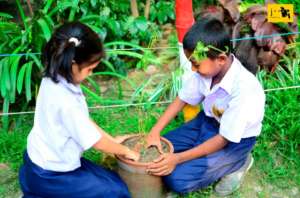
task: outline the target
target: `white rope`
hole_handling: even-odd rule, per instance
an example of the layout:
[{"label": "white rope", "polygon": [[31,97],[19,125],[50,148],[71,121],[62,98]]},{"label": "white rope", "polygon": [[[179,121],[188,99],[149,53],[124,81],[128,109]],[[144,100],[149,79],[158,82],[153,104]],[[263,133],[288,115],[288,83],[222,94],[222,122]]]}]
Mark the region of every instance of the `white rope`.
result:
[{"label": "white rope", "polygon": [[292,86],[284,87],[274,88],[266,89],[263,91],[268,92],[282,90],[295,89],[300,88],[300,85],[295,85],[297,86]]},{"label": "white rope", "polygon": [[[94,109],[98,109],[115,108],[127,107],[136,106],[141,106],[149,104],[153,105],[154,104],[161,104],[159,105],[168,104],[172,102],[170,101],[163,101],[159,102],[153,102],[137,103],[120,104],[118,105],[108,105],[104,106],[98,105],[99,106],[88,107],[88,108],[93,110]],[[0,113],[0,116],[15,115],[33,114],[36,112],[32,111],[27,111],[25,112],[18,112],[4,113]]]},{"label": "white rope", "polygon": [[[89,109],[100,109],[113,108],[130,107],[137,106],[141,106],[149,104],[153,105],[154,104],[164,105],[165,104],[169,104],[172,102],[170,101],[163,101],[159,102],[153,102],[135,103],[122,104],[116,105],[107,105],[103,106],[99,105],[97,106],[89,107]],[[300,85],[298,85],[294,86],[282,87],[266,89],[263,91],[268,92],[284,90],[295,89],[300,88]],[[25,112],[16,112],[4,113],[0,113],[0,116],[19,115],[30,114],[34,114],[34,111],[27,111]]]},{"label": "white rope", "polygon": [[168,49],[178,49],[178,46],[173,47],[171,46],[167,47],[151,47],[147,48],[141,47],[134,48],[130,48],[120,49],[122,48],[116,49],[107,49],[104,51],[129,51],[144,50],[153,50]]}]

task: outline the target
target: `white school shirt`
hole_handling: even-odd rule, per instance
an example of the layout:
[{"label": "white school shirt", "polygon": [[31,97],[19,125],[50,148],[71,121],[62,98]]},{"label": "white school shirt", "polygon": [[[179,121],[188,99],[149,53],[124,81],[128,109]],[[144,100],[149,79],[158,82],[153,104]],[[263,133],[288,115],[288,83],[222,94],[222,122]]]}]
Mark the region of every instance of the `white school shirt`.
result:
[{"label": "white school shirt", "polygon": [[87,105],[84,96],[79,85],[75,85],[66,81],[63,77],[59,76],[58,78],[59,82],[55,83],[49,78],[43,78],[40,87],[37,100],[33,127],[28,137],[27,144],[27,151],[30,158],[33,162],[44,169],[53,171],[62,172],[71,171],[81,166],[80,162],[80,158],[83,152],[93,146],[96,142],[100,140],[101,135],[90,120]]},{"label": "white school shirt", "polygon": [[202,103],[204,111],[207,116],[215,118],[220,123],[219,134],[231,142],[239,143],[242,138],[246,138],[260,135],[262,126],[262,122],[264,114],[265,96],[264,91],[257,78],[243,67],[239,60],[233,56],[233,61],[229,69],[226,73],[221,82],[215,85],[210,89],[212,78],[206,78],[195,72],[183,83],[183,86],[179,92],[179,98],[188,104],[195,105]]}]

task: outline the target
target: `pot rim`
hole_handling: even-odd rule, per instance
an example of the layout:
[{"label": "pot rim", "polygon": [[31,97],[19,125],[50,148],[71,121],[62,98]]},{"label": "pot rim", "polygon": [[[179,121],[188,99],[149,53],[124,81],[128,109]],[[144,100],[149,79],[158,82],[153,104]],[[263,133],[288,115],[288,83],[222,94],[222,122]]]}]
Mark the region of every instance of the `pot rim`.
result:
[{"label": "pot rim", "polygon": [[[151,164],[153,163],[151,162],[138,162],[127,159],[124,157],[120,155],[115,155],[117,159],[126,164],[139,167],[145,167]],[[174,148],[171,142],[165,138],[161,136],[160,137],[161,141],[165,142],[169,147],[170,149],[169,153],[173,153],[174,152]],[[137,134],[132,136],[131,136],[125,139],[123,142],[127,140],[128,139],[139,136],[141,136],[141,134]]]}]

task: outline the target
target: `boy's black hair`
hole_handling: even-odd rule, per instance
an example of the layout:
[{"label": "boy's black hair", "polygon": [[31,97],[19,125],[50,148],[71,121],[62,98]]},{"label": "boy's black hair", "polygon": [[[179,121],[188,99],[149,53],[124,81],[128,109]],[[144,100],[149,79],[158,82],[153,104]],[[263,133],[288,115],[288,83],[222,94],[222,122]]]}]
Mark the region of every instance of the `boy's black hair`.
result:
[{"label": "boy's black hair", "polygon": [[[58,74],[62,76],[69,82],[73,82],[72,73],[72,61],[74,61],[82,68],[88,64],[91,64],[99,60],[105,56],[103,46],[101,41],[98,35],[91,29],[87,26],[79,22],[70,22],[72,23],[67,23],[59,27],[54,33],[51,38],[47,43],[44,48],[42,55],[42,61],[45,67],[44,76],[46,77],[50,77],[54,82],[58,82],[57,78]],[[78,39],[79,43],[76,47],[75,42],[70,42],[69,39],[73,37],[73,38]]]},{"label": "boy's black hair", "polygon": [[[183,40],[183,46],[184,50],[186,50],[190,52],[193,52],[196,47],[198,42],[202,42],[205,46],[210,45],[222,51],[227,52],[226,54],[229,55],[231,52],[231,37],[225,26],[217,19],[213,18],[201,18],[194,24],[186,34]],[[208,58],[213,59],[217,58],[220,54],[221,52],[210,48],[210,49],[207,53]]]}]

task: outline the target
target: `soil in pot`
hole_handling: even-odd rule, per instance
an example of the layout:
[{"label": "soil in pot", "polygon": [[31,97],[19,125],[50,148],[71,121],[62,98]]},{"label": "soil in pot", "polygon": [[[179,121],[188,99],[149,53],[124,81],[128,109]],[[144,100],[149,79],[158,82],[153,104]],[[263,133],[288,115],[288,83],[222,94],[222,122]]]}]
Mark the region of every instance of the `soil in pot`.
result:
[{"label": "soil in pot", "polygon": [[[146,143],[144,134],[140,136],[136,136],[128,139],[123,142],[122,144],[130,148],[131,149],[136,151],[140,153],[140,158],[138,162],[145,163],[151,162],[156,159],[161,155],[157,147],[153,146],[146,148]],[[167,153],[170,152],[170,149],[167,144],[163,141],[161,141],[163,153]]]}]

